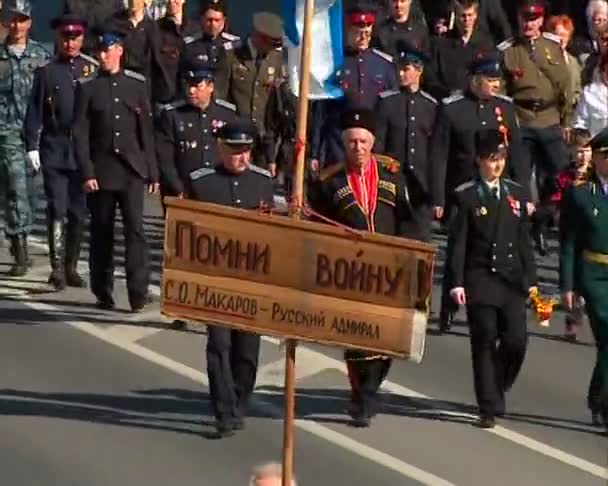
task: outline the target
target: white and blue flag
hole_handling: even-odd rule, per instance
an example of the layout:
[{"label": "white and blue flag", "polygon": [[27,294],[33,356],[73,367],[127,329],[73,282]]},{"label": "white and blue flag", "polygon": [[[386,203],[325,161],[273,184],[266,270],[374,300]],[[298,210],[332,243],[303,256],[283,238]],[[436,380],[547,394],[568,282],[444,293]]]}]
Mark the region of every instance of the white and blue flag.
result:
[{"label": "white and blue flag", "polygon": [[[335,81],[335,74],[342,66],[344,59],[343,36],[343,19],[342,0],[315,0],[315,7],[312,25],[311,68],[311,87],[309,95],[310,100],[330,99],[342,97],[343,93]],[[286,38],[285,45],[288,56],[289,85],[293,93],[298,96],[299,92],[301,51],[305,6],[305,0],[283,0],[283,15]]]}]

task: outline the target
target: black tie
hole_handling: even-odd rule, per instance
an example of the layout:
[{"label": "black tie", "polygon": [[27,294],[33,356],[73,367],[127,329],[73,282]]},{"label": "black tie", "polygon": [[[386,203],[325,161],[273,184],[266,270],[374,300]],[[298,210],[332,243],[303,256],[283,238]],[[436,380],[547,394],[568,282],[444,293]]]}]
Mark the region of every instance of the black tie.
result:
[{"label": "black tie", "polygon": [[499,200],[498,187],[492,187],[491,189],[492,195],[495,200]]}]

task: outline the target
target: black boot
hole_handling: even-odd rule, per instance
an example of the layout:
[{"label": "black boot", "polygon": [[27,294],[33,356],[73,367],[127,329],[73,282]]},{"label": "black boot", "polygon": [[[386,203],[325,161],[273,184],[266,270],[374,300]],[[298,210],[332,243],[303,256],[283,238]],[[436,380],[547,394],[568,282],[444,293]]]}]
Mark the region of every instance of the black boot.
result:
[{"label": "black boot", "polygon": [[65,289],[66,285],[65,264],[65,242],[64,225],[63,221],[56,220],[51,222],[47,227],[48,233],[49,253],[52,272],[49,277],[48,282],[50,284],[58,291]]},{"label": "black boot", "polygon": [[83,288],[87,286],[86,281],[77,273],[77,266],[80,254],[83,232],[83,228],[81,224],[68,221],[66,236],[66,247],[65,270],[67,285],[71,287]]},{"label": "black boot", "polygon": [[24,276],[28,270],[28,260],[27,243],[25,234],[11,236],[11,253],[16,261],[9,271],[9,275],[15,277]]}]

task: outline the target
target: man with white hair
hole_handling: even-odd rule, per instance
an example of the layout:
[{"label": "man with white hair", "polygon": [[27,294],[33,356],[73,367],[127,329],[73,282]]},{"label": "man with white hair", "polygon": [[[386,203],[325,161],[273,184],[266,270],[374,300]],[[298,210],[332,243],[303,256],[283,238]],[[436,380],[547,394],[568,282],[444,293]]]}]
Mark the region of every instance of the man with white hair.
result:
[{"label": "man with white hair", "polygon": [[573,40],[570,50],[573,55],[578,58],[583,65],[591,55],[596,54],[600,51],[600,42],[598,35],[600,31],[608,22],[608,0],[590,0],[585,8],[586,32],[582,33]]},{"label": "man with white hair", "polygon": [[[282,465],[278,463],[265,463],[255,468],[250,479],[249,486],[282,486]],[[291,486],[297,486],[296,478],[293,478],[291,482]]]},{"label": "man with white hair", "polygon": [[[406,181],[407,173],[402,172],[399,162],[387,156],[372,154],[375,138],[376,121],[374,111],[367,109],[356,109],[345,113],[341,121],[342,135],[346,156],[344,161],[332,165],[321,171],[318,181],[310,187],[309,200],[313,208],[324,216],[341,224],[358,230],[416,239],[418,231],[414,230],[414,212],[421,202],[417,200],[417,191],[410,190]],[[378,391],[390,368],[391,360],[385,356],[375,353],[357,350],[346,350],[345,357],[352,391],[349,411],[355,427],[368,427],[372,418],[377,412]]]}]

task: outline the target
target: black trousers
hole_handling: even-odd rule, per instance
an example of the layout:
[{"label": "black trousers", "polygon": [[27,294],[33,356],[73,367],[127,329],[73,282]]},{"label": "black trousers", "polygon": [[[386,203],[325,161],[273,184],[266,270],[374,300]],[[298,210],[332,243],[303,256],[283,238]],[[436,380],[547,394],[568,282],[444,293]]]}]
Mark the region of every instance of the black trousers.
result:
[{"label": "black trousers", "polygon": [[355,409],[355,413],[361,414],[367,417],[373,417],[377,412],[379,407],[378,400],[378,392],[390,369],[392,362],[390,359],[370,359],[366,360],[346,360],[348,375],[351,387],[351,399]]},{"label": "black trousers", "polygon": [[480,414],[494,416],[495,413],[503,413],[505,408],[504,397],[504,392],[509,390],[516,380],[524,361],[527,345],[527,334],[525,297],[514,291],[507,291],[511,294],[504,297],[504,301],[499,306],[470,304],[467,309],[470,333],[475,391]]},{"label": "black trousers", "polygon": [[47,201],[47,218],[49,222],[56,221],[64,221],[67,217],[70,223],[80,225],[84,223],[86,208],[86,199],[81,186],[82,182],[78,171],[49,168],[43,168],[43,180],[44,190]]},{"label": "black trousers", "polygon": [[258,335],[216,326],[208,326],[207,354],[207,370],[209,381],[213,412],[218,421],[228,421],[235,418],[242,418],[246,411],[247,404],[255,386],[259,355],[260,339]]},{"label": "black trousers", "polygon": [[125,266],[129,301],[132,305],[143,301],[147,297],[149,278],[149,271],[148,250],[144,232],[143,219],[144,185],[143,179],[133,178],[128,181],[125,189],[115,191],[103,190],[88,194],[88,204],[91,215],[89,265],[90,269],[91,289],[98,299],[102,300],[111,298],[113,291],[114,261],[114,233],[116,208],[119,208],[122,219],[125,244]]}]

